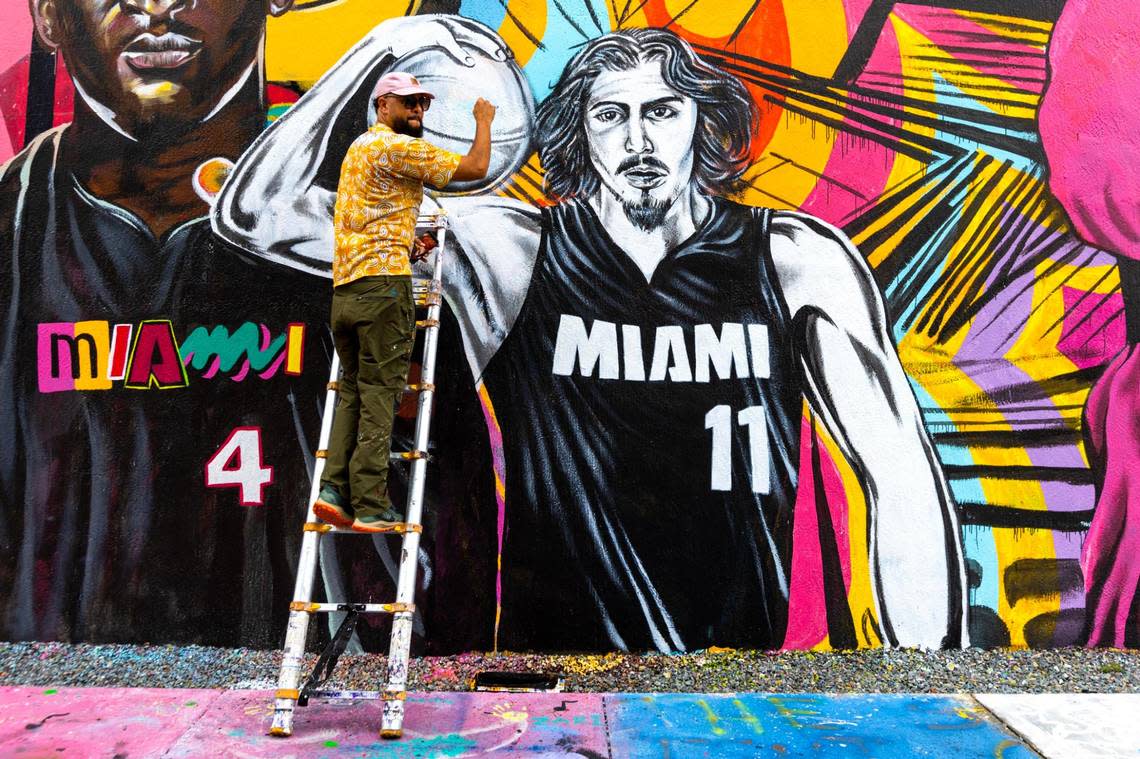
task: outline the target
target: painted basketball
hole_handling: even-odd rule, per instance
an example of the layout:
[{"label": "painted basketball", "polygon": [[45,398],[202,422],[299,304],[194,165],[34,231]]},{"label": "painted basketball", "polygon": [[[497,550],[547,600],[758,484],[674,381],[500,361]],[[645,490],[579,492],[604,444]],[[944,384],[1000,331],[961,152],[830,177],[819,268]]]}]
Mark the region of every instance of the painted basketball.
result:
[{"label": "painted basketball", "polygon": [[474,61],[474,66],[465,66],[438,48],[428,48],[399,59],[392,68],[414,74],[436,97],[424,120],[424,138],[436,145],[463,154],[469,150],[476,129],[472,110],[477,98],[483,97],[496,106],[496,115],[491,127],[492,147],[488,173],[485,179],[472,182],[454,182],[447,187],[447,194],[470,194],[497,186],[521,166],[529,156],[534,128],[534,107],[531,92],[522,72],[513,60],[503,61],[495,60],[475,46],[463,45]]}]

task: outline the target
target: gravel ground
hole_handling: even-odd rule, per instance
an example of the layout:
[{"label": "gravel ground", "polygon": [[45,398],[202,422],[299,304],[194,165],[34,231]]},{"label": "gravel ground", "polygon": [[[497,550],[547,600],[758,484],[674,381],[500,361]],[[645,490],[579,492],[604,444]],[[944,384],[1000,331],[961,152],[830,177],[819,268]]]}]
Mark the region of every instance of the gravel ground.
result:
[{"label": "gravel ground", "polygon": [[[1047,650],[980,650],[948,651],[884,650],[832,653],[713,650],[681,655],[645,654],[571,655],[483,654],[414,658],[409,690],[466,690],[475,674],[485,670],[561,673],[565,678],[565,690],[583,692],[778,692],[949,693],[1140,692],[1140,650],[1086,649],[1071,648]],[[0,685],[214,688],[273,688],[281,652],[187,646],[79,645],[55,643],[0,643]],[[383,684],[385,656],[369,654],[341,657],[332,686],[375,690]]]}]

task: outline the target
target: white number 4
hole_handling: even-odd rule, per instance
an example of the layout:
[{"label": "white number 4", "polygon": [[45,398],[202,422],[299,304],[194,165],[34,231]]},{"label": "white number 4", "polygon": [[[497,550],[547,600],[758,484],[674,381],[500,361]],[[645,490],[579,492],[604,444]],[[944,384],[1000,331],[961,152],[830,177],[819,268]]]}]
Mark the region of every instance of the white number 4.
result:
[{"label": "white number 4", "polygon": [[[770,494],[769,439],[763,406],[751,406],[738,412],[738,424],[748,428],[751,489],[754,494]],[[731,490],[732,472],[731,425],[732,412],[729,405],[718,405],[707,413],[705,419],[705,429],[712,429],[711,489],[719,491]]]},{"label": "white number 4", "polygon": [[240,487],[240,501],[243,506],[259,506],[264,504],[264,487],[273,483],[274,468],[262,464],[261,431],[258,427],[240,427],[234,429],[228,438],[205,465],[205,482],[208,487]]}]

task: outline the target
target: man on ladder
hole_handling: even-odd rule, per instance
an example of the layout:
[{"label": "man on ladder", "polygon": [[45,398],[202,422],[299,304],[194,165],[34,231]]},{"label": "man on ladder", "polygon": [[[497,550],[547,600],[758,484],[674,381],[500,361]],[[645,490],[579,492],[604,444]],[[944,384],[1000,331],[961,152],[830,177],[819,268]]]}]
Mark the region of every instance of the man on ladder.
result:
[{"label": "man on ladder", "polygon": [[[440,237],[429,283],[421,301],[414,297],[410,262],[419,244],[414,240],[425,183],[440,189],[452,181],[483,179],[490,161],[490,129],[496,107],[480,97],[473,107],[476,129],[473,145],[464,157],[421,140],[423,116],[434,98],[410,73],[390,72],[379,80],[371,95],[376,124],[353,142],[342,165],[334,216],[332,329],[335,346],[313,486],[314,494],[304,530],[270,733],[277,736],[292,735],[294,708],[313,698],[384,699],[381,736],[401,737],[412,627],[414,589],[433,388],[435,351],[438,337],[443,252],[446,246],[446,217],[438,212],[429,221]],[[395,533],[404,535],[395,603],[312,602],[319,536],[330,532]],[[387,682],[383,691],[332,691],[320,689],[331,675],[360,614],[393,614]],[[390,437],[396,399],[404,391],[416,326],[425,327],[422,381],[415,389],[419,393],[413,450],[392,454]],[[300,680],[311,614],[347,613],[304,685]],[[411,460],[406,516],[396,512],[387,491],[387,468],[392,458]],[[416,322],[415,305],[427,306],[427,319]]]},{"label": "man on ladder", "polygon": [[480,97],[473,106],[476,128],[472,149],[463,157],[422,140],[423,119],[434,98],[411,74],[391,71],[378,81],[371,98],[376,114],[376,124],[353,142],[342,164],[334,214],[335,248],[332,267],[334,285],[331,324],[336,350],[342,367],[339,395],[324,471],[313,512],[326,523],[360,532],[389,532],[404,519],[392,506],[387,484],[394,406],[406,383],[416,324],[412,293],[411,260],[420,243],[415,240],[415,228],[425,183],[440,190],[452,181],[478,180],[486,176],[490,155],[490,129],[496,107]]}]

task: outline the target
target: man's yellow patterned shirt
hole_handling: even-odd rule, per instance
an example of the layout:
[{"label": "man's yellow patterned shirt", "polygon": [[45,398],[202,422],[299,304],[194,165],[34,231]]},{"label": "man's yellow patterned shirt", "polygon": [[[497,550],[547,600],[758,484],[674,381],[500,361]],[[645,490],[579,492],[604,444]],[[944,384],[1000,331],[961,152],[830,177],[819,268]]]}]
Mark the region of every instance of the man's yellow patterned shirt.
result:
[{"label": "man's yellow patterned shirt", "polygon": [[433,145],[421,139],[396,133],[382,123],[378,123],[353,142],[342,164],[334,213],[335,250],[333,260],[334,288],[365,276],[411,274],[409,256],[425,183],[440,189],[449,182],[461,159],[459,155]]}]

